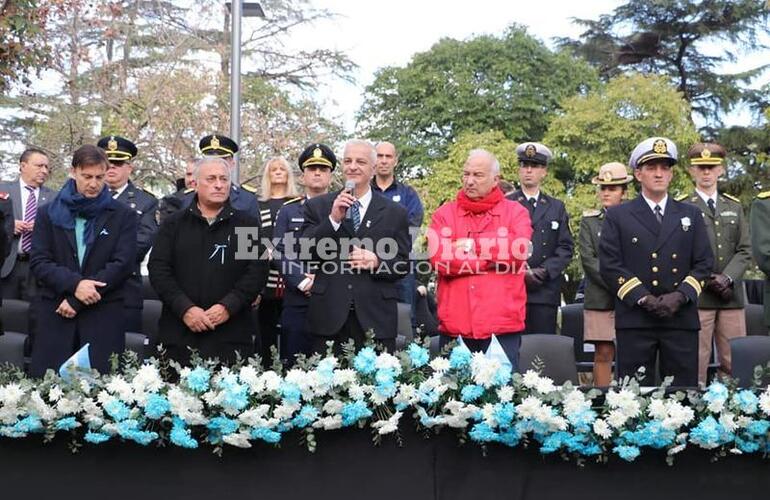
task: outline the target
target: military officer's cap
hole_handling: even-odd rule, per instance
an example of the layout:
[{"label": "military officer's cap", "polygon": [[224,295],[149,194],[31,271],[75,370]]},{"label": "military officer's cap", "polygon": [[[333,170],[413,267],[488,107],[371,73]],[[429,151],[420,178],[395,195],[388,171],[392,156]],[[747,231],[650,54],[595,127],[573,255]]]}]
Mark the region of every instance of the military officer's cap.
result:
[{"label": "military officer's cap", "polygon": [[547,166],[553,156],[550,150],[545,145],[534,142],[526,142],[519,145],[516,149],[516,153],[520,163],[532,163]]},{"label": "military officer's cap", "polygon": [[673,141],[664,137],[652,137],[643,141],[636,146],[630,156],[629,164],[632,169],[635,169],[650,161],[658,159],[664,159],[668,161],[670,165],[676,165],[678,156],[677,148]]},{"label": "military officer's cap", "polygon": [[334,153],[326,144],[316,143],[308,146],[300,155],[298,159],[299,168],[304,171],[306,167],[314,165],[328,167],[332,170],[334,170],[338,162]]},{"label": "military officer's cap", "polygon": [[726,155],[726,151],[724,147],[715,143],[695,143],[688,151],[689,163],[693,166],[716,166],[723,165]]},{"label": "military officer's cap", "polygon": [[633,177],[627,173],[626,166],[618,162],[613,162],[602,165],[600,168],[598,175],[592,179],[592,183],[596,185],[625,185],[632,181]]},{"label": "military officer's cap", "polygon": [[104,150],[109,161],[129,161],[137,155],[138,150],[135,144],[129,140],[119,136],[112,135],[110,136],[103,137],[97,142],[97,146],[101,149]]},{"label": "military officer's cap", "polygon": [[233,157],[239,150],[238,144],[227,136],[214,134],[203,137],[199,142],[199,148],[202,155],[212,157],[226,158]]}]

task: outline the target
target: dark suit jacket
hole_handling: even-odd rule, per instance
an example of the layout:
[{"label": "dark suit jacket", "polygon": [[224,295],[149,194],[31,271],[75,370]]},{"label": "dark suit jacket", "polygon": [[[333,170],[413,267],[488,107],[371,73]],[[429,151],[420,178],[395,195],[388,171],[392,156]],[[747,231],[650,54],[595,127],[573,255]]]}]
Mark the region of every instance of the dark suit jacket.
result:
[{"label": "dark suit jacket", "polygon": [[[13,205],[13,215],[20,220],[23,218],[23,212],[21,192],[21,188],[18,179],[17,180],[3,183],[0,184],[0,192],[9,192]],[[18,254],[20,235],[13,235],[13,219],[11,222],[11,230],[10,234],[11,238],[9,242],[10,250],[4,262],[0,271],[0,278],[4,278],[8,276],[14,268],[16,261],[16,257]],[[42,205],[53,199],[56,192],[42,185],[39,192],[38,207],[38,214]]]},{"label": "dark suit jacket", "polygon": [[[548,274],[547,281],[541,286],[533,287],[527,286],[527,303],[534,304],[544,304],[556,306],[561,305],[561,288],[563,281],[563,274],[572,257],[574,248],[574,242],[569,229],[569,220],[564,204],[560,201],[541,192],[534,211],[531,215],[532,229],[532,254],[528,260],[529,267],[534,269],[540,267],[546,269]],[[521,203],[524,207],[529,208],[526,198],[520,189],[510,194],[507,198]]]},{"label": "dark suit jacket", "polygon": [[[639,196],[635,200],[608,209],[602,229],[599,246],[599,264],[602,277],[615,295],[615,328],[624,329],[695,330],[700,328],[697,308],[698,298],[705,280],[711,273],[713,266],[713,258],[701,212],[697,207],[676,201],[669,196],[662,223],[658,223],[655,216],[643,197]],[[649,294],[658,296],[678,290],[688,298],[688,302],[670,319],[657,319],[638,306],[638,300]]]},{"label": "dark suit jacket", "polygon": [[[408,261],[411,244],[408,228],[407,211],[397,203],[373,192],[371,202],[361,222],[358,232],[354,231],[351,221],[345,218],[336,232],[329,219],[329,215],[334,199],[340,194],[336,192],[310,199],[305,204],[302,237],[316,239],[314,260],[321,262],[312,288],[308,314],[309,327],[313,334],[323,336],[335,336],[344,325],[352,304],[359,321],[364,330],[373,329],[376,339],[395,338],[397,331],[397,291],[395,282],[408,273]],[[368,249],[374,251],[378,244],[392,243],[389,254],[378,255],[381,264],[376,270],[356,272],[341,267],[341,260],[338,252],[318,252],[323,239],[348,250],[350,246],[344,239],[359,238],[365,245],[372,244]]]}]

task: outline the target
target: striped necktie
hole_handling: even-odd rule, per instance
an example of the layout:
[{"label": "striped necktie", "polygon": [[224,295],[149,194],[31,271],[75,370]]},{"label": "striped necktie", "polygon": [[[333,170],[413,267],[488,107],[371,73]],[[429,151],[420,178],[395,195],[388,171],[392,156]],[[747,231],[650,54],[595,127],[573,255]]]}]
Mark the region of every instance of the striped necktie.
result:
[{"label": "striped necktie", "polygon": [[[24,216],[24,223],[34,222],[37,210],[37,202],[35,194],[35,188],[29,186],[25,186],[29,193],[25,207]],[[23,253],[29,253],[32,245],[32,232],[28,231],[22,233],[21,242]]]},{"label": "striped necktie", "polygon": [[352,213],[352,220],[355,232],[357,232],[359,228],[361,222],[360,207],[361,206],[360,201],[356,200],[351,207]]}]

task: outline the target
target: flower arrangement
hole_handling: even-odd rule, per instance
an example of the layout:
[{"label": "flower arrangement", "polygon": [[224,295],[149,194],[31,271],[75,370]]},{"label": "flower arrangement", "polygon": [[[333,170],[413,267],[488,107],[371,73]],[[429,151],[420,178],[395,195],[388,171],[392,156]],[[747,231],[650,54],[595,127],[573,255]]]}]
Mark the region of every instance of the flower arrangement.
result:
[{"label": "flower arrangement", "polygon": [[[12,439],[38,434],[48,441],[61,434],[71,435],[73,452],[86,443],[98,444],[117,438],[147,446],[169,443],[182,448],[209,446],[219,454],[228,445],[247,449],[256,441],[278,444],[289,435],[298,435],[311,452],[316,448],[315,433],[355,426],[371,428],[376,440],[388,435],[398,436],[399,425],[416,425],[432,433],[451,428],[463,439],[485,446],[495,442],[509,447],[534,446],[543,454],[559,454],[567,459],[605,461],[614,455],[631,462],[646,449],[665,450],[669,461],[688,447],[713,450],[715,459],[728,454],[770,453],[770,388],[738,389],[733,382],[713,382],[705,391],[667,392],[667,385],[645,392],[636,379],[625,379],[605,392],[554,383],[534,370],[520,374],[481,353],[472,353],[463,345],[456,345],[430,360],[427,344],[414,343],[394,355],[368,346],[357,351],[348,343],[337,357],[332,352],[298,360],[295,366],[285,370],[276,359],[271,370],[263,369],[258,358],[238,361],[234,366],[220,366],[216,361],[193,358],[192,366],[182,367],[160,356],[139,364],[131,354],[125,354],[112,373],[79,372],[63,378],[51,371],[42,379],[30,379],[17,369],[0,369],[0,435]],[[401,421],[408,414],[414,424]]]}]

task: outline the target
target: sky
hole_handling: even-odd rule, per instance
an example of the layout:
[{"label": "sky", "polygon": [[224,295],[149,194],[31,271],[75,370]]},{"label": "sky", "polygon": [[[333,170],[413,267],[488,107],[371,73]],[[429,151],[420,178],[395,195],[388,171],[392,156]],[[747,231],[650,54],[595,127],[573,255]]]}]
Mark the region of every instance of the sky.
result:
[{"label": "sky", "polygon": [[[509,0],[477,0],[461,2],[450,0],[392,0],[385,2],[366,0],[309,0],[314,7],[326,9],[337,14],[336,19],[320,22],[295,32],[288,44],[301,48],[325,47],[344,51],[360,67],[354,72],[355,84],[330,79],[320,83],[317,94],[328,117],[337,119],[350,134],[354,131],[355,123],[354,117],[362,102],[364,88],[373,81],[375,70],[385,66],[405,66],[415,53],[426,51],[442,38],[467,39],[480,34],[499,34],[513,22],[526,26],[531,34],[553,47],[553,37],[577,37],[581,32],[580,27],[571,23],[572,18],[595,19],[625,2],[617,0],[543,0],[531,1]],[[768,63],[770,52],[740,59],[737,64],[724,68],[730,72]],[[728,125],[749,125],[749,114],[738,110],[730,115],[726,121]],[[770,82],[770,71],[757,83],[762,84]],[[245,23],[262,21],[244,19]]]}]

